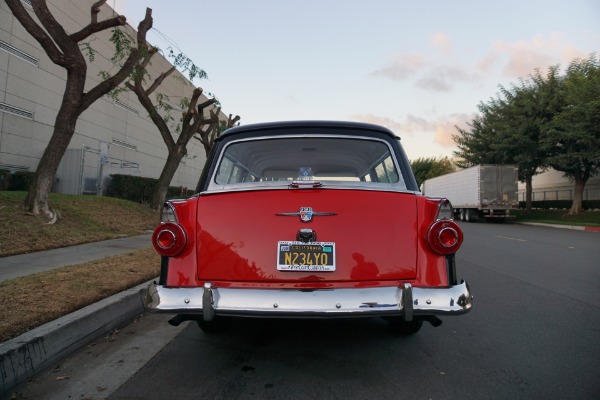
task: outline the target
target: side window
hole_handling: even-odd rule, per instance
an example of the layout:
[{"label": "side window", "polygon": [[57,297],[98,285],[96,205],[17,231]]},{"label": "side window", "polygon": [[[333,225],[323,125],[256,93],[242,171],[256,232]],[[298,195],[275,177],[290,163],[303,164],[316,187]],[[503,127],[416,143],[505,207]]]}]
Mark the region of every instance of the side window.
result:
[{"label": "side window", "polygon": [[398,175],[392,160],[390,156],[388,156],[376,165],[375,165],[374,169],[374,173],[377,179],[377,182],[386,183],[394,183],[398,181]]},{"label": "side window", "polygon": [[220,184],[226,184],[230,182],[232,177],[234,173],[235,164],[228,158],[224,158],[219,168],[216,178],[216,182]]},{"label": "side window", "polygon": [[224,157],[218,170],[216,178],[216,182],[220,184],[231,184],[249,182],[253,182],[259,179],[251,173],[245,168],[228,157]]}]

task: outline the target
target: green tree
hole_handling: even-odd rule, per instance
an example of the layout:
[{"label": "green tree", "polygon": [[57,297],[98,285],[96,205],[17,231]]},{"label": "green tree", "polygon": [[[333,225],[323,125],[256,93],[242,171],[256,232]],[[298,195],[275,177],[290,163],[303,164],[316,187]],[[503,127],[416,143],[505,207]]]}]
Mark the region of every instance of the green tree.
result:
[{"label": "green tree", "polygon": [[450,173],[455,171],[454,163],[447,157],[430,157],[428,158],[422,157],[415,160],[411,161],[411,167],[415,176],[418,185],[420,186],[425,180]]},{"label": "green tree", "polygon": [[593,53],[588,59],[580,60],[574,60],[568,67],[559,91],[560,98],[564,102],[564,106],[548,123],[542,141],[548,154],[547,161],[551,167],[563,173],[574,182],[574,191],[573,202],[568,214],[579,214],[582,210],[583,192],[589,178],[600,172],[600,59]]},{"label": "green tree", "polygon": [[558,74],[558,67],[551,67],[545,77],[537,70],[525,80],[521,79],[518,84],[507,87],[500,86],[500,93],[498,97],[478,106],[480,113],[469,125],[471,130],[458,129],[459,134],[454,136],[458,149],[454,154],[463,160],[456,163],[460,166],[465,167],[480,164],[516,164],[519,171],[519,180],[526,183],[526,210],[530,212],[532,205],[532,177],[546,168],[546,156],[544,148],[540,144],[543,128],[553,117],[560,107],[560,103],[557,94],[560,81]]},{"label": "green tree", "polygon": [[[145,37],[152,24],[151,10],[147,9],[145,17],[139,24],[137,47],[131,49],[129,55],[115,75],[107,77],[95,86],[86,89],[88,65],[84,53],[88,52],[88,56],[92,57],[94,53],[89,53],[89,44],[83,42],[95,33],[126,24],[126,17],[119,16],[98,22],[98,12],[106,0],[97,1],[91,7],[89,24],[77,31],[69,33],[60,25],[49,10],[45,0],[31,0],[35,20],[25,8],[21,0],[5,0],[15,17],[27,31],[41,46],[53,63],[65,69],[67,74],[65,92],[55,120],[53,134],[40,160],[31,186],[24,202],[24,207],[35,215],[43,215],[52,223],[56,222],[58,215],[49,205],[48,197],[55,179],[57,169],[75,131],[76,123],[80,115],[97,100],[121,84],[129,75],[137,61],[141,58],[144,52]],[[121,36],[113,34],[111,41],[117,47],[122,44]]]}]

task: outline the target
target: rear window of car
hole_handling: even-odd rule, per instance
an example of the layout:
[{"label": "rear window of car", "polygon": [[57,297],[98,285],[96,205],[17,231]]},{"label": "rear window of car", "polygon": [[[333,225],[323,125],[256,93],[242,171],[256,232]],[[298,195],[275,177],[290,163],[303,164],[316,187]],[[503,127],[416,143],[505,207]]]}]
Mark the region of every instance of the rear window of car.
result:
[{"label": "rear window of car", "polygon": [[337,137],[285,137],[233,142],[226,147],[221,157],[213,180],[214,184],[221,186],[238,185],[260,186],[271,182],[316,181],[323,183],[352,184],[383,184],[397,186],[404,186],[389,144],[383,140]]}]

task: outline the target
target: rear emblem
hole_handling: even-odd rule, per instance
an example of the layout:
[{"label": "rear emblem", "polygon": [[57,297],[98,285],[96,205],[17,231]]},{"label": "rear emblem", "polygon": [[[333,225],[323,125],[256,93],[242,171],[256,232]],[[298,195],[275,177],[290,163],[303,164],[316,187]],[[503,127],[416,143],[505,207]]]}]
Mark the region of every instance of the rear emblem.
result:
[{"label": "rear emblem", "polygon": [[312,207],[301,207],[298,212],[290,212],[276,213],[277,216],[299,216],[302,222],[308,222],[312,221],[313,216],[333,216],[338,214],[334,212],[319,212],[313,211]]},{"label": "rear emblem", "polygon": [[301,221],[306,222],[308,222],[312,220],[313,211],[311,207],[301,207],[299,212]]}]

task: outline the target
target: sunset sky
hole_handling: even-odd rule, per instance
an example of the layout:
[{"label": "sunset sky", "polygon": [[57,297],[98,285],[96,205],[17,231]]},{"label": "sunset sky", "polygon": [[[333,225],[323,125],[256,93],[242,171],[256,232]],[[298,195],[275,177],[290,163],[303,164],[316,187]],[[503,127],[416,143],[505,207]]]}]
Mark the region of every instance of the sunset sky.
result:
[{"label": "sunset sky", "polygon": [[510,0],[498,1],[434,0],[414,1],[392,0],[302,0],[219,0],[108,0],[107,4],[126,16],[130,24],[136,28],[148,6],[153,9],[154,29],[148,36],[149,41],[162,49],[173,47],[183,52],[208,73],[209,80],[194,82],[218,97],[226,114],[240,115],[242,124],[282,120],[315,119],[364,121],[386,126],[400,136],[409,158],[451,156],[455,147],[450,135],[456,133],[455,125],[463,126],[477,113],[477,104],[497,95],[500,85],[508,86],[538,69],[545,71],[551,64],[565,66],[575,58],[586,58],[592,53],[600,53],[600,0]]}]

